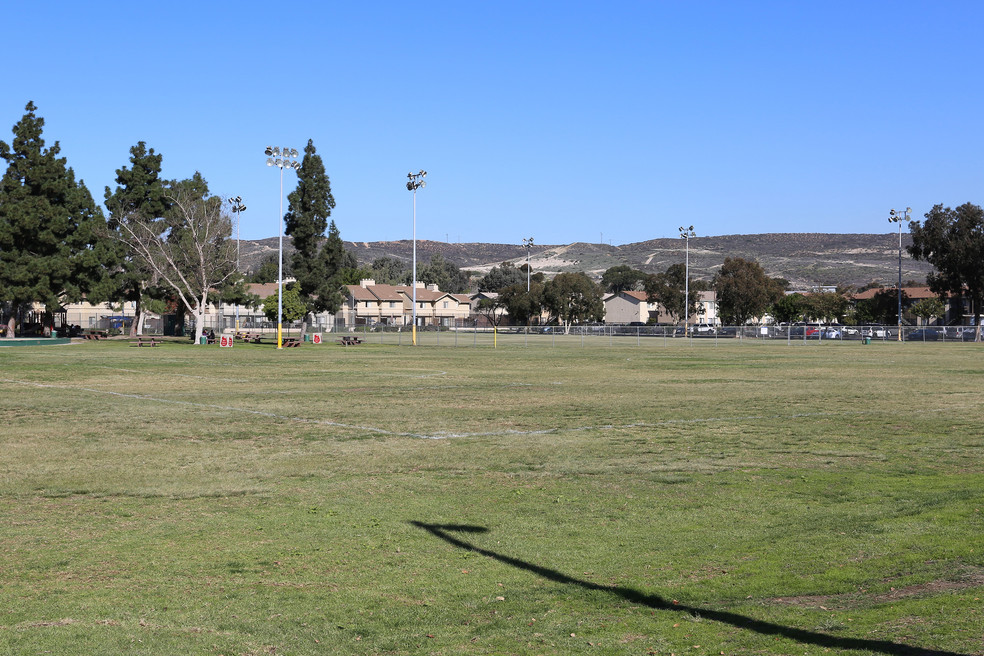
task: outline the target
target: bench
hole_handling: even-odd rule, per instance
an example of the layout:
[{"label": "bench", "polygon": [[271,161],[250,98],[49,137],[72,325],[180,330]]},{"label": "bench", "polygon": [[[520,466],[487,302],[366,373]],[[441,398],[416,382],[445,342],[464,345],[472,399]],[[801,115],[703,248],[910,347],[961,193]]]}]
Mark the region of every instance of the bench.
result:
[{"label": "bench", "polygon": [[138,337],[136,342],[131,342],[129,346],[136,347],[154,347],[159,346],[161,342],[152,337],[150,338],[144,338]]},{"label": "bench", "polygon": [[344,336],[338,340],[338,344],[345,346],[358,345],[362,343],[362,341],[360,338],[353,336]]}]

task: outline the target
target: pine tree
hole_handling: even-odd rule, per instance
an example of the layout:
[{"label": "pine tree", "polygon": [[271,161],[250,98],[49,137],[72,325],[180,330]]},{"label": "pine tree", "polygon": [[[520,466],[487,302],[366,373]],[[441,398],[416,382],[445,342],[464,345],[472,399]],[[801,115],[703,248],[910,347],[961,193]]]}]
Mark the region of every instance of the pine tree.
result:
[{"label": "pine tree", "polygon": [[[137,212],[153,219],[160,219],[171,209],[172,203],[166,196],[165,181],[160,178],[162,155],[155,153],[153,147],[148,152],[145,142],[141,141],[130,149],[130,161],[132,168],[122,167],[116,171],[117,186],[114,193],[106,186],[104,197],[110,213],[109,225],[112,230],[119,230],[119,221],[129,213]],[[131,327],[131,337],[142,333],[145,305],[151,298],[161,296],[152,292],[154,274],[145,262],[126,253],[125,245],[118,241],[117,245],[123,257],[123,266],[118,276],[122,298],[136,303],[137,316]],[[165,226],[162,220],[160,224],[162,232]]]},{"label": "pine tree", "polygon": [[[311,139],[305,148],[301,167],[298,172],[298,184],[295,190],[288,195],[288,211],[285,215],[285,234],[291,237],[296,251],[291,261],[293,274],[297,281],[298,293],[308,312],[335,312],[341,307],[340,280],[339,275],[342,269],[355,266],[354,258],[346,252],[338,231],[333,221],[329,224],[329,219],[335,203],[322,159],[317,153]],[[307,326],[307,315],[301,326],[302,339]],[[329,229],[328,239],[324,239],[325,229]]]},{"label": "pine tree", "polygon": [[80,301],[84,296],[97,303],[110,298],[113,287],[111,274],[118,260],[115,246],[104,237],[105,219],[82,180],[76,182],[74,173],[60,154],[59,142],[46,149],[42,135],[44,119],[36,116],[36,106],[29,101],[24,117],[13,127],[14,137],[11,144],[0,141],[0,157],[7,162],[7,168],[0,183],[0,298],[9,305],[7,337],[15,336],[16,311],[29,303],[42,302],[50,310],[59,309],[64,303]]}]

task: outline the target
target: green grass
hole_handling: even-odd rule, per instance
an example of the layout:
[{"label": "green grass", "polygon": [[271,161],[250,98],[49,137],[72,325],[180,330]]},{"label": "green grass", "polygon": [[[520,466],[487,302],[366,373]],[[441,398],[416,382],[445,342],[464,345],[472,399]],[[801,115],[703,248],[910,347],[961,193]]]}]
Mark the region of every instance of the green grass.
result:
[{"label": "green grass", "polygon": [[153,349],[130,349],[118,341],[0,350],[0,654],[113,654],[984,654],[984,351],[976,344],[755,343],[624,340],[499,336],[499,349],[444,335],[440,347],[305,345],[294,350],[239,344],[232,350],[172,343]]}]

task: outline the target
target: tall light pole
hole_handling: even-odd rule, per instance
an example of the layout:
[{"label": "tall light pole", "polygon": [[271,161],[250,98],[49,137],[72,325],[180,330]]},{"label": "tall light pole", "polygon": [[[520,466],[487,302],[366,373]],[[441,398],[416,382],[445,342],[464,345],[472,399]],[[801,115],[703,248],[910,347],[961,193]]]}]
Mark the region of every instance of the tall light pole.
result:
[{"label": "tall light pole", "polygon": [[418,173],[408,173],[407,189],[411,191],[413,195],[413,231],[412,235],[413,239],[412,274],[412,319],[413,323],[412,330],[412,345],[416,346],[417,309],[416,290],[417,288],[416,273],[416,193],[418,189],[427,187],[424,179],[428,173],[422,169]]},{"label": "tall light pole", "polygon": [[526,250],[527,256],[526,260],[527,268],[527,291],[529,294],[530,288],[530,275],[531,271],[530,264],[530,251],[534,244],[534,240],[531,236],[530,238],[524,238],[523,240],[524,246]]},{"label": "tall light pole", "polygon": [[299,153],[296,149],[284,147],[273,147],[267,146],[264,153],[268,156],[266,162],[267,166],[277,166],[280,170],[280,214],[278,218],[279,236],[278,255],[278,314],[277,337],[277,349],[283,349],[282,326],[283,272],[283,169],[296,170],[301,168],[301,163],[296,161]]},{"label": "tall light pole", "polygon": [[898,258],[898,285],[897,289],[898,295],[898,341],[902,341],[902,240],[902,223],[909,221],[911,211],[911,207],[906,207],[904,212],[893,209],[890,210],[889,222],[898,223],[899,235]]},{"label": "tall light pole", "polygon": [[[247,209],[242,202],[242,197],[238,196],[227,201],[232,205],[232,210],[236,215],[236,244],[237,248],[236,267],[238,273],[240,270],[240,227],[241,213]],[[235,308],[235,328],[237,335],[240,329],[239,306],[238,301]]]},{"label": "tall light pole", "polygon": [[696,237],[693,224],[687,228],[681,227],[679,229],[681,238],[685,240],[686,246],[685,283],[685,313],[684,338],[688,335],[689,321],[689,238]]}]

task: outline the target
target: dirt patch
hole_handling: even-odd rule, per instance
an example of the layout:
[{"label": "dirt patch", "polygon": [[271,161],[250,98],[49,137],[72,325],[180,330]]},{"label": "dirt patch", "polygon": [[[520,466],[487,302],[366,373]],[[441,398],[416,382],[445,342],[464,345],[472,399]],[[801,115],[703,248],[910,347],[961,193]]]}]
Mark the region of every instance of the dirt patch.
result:
[{"label": "dirt patch", "polygon": [[809,608],[818,608],[824,610],[855,607],[865,604],[890,602],[898,599],[942,593],[943,592],[984,586],[984,569],[974,569],[958,580],[936,580],[925,583],[894,588],[879,594],[870,594],[863,590],[858,592],[838,595],[808,595],[772,598],[764,600],[765,604],[785,605]]}]

